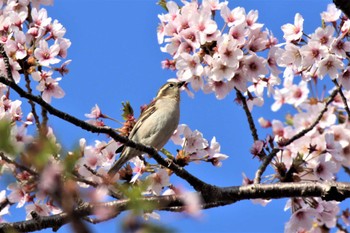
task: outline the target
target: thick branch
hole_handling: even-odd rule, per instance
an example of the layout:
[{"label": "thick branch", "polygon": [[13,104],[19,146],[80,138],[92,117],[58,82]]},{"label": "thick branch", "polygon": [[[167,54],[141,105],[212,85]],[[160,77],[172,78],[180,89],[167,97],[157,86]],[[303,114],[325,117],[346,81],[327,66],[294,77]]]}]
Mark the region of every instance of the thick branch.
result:
[{"label": "thick branch", "polygon": [[341,9],[344,14],[349,18],[350,18],[350,2],[347,0],[333,0],[334,4],[340,9]]},{"label": "thick branch", "polygon": [[[209,192],[206,199],[203,199],[201,208],[205,209],[232,204],[238,201],[242,200],[262,198],[269,199],[296,197],[320,197],[324,200],[332,200],[341,201],[350,197],[350,183],[330,182],[304,182],[302,183],[287,183],[265,184],[256,184],[245,186],[237,186],[221,188],[217,187],[201,192]],[[46,217],[42,216],[35,219],[25,221],[10,223],[4,223],[0,224],[0,231],[3,232],[7,230],[14,229],[21,232],[26,232],[40,230],[46,228],[51,228],[55,231],[65,224],[71,221],[66,213],[59,214]],[[154,210],[179,211],[183,211],[185,206],[183,200],[183,196],[169,195],[170,196],[147,197],[140,198],[139,201],[147,206],[154,206]],[[103,203],[93,204],[89,203],[85,203],[79,207],[75,208],[73,212],[74,216],[81,218],[92,215],[95,208],[111,208],[118,213],[129,209],[131,200],[120,200]]]}]

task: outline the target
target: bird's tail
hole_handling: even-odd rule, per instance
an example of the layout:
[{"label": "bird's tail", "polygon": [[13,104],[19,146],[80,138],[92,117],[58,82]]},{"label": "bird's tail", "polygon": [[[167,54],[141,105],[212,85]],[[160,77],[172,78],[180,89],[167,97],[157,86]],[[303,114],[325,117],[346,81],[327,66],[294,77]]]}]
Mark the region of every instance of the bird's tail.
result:
[{"label": "bird's tail", "polygon": [[109,177],[114,177],[115,175],[120,169],[129,159],[125,154],[122,154],[118,160],[114,163],[108,172]]}]

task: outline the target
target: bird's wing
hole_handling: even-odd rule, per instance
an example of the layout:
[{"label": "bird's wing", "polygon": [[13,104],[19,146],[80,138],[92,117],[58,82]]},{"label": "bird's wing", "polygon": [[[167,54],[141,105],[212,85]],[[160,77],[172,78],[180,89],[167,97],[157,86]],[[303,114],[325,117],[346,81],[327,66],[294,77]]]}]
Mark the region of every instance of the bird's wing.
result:
[{"label": "bird's wing", "polygon": [[129,139],[133,140],[133,137],[141,126],[144,121],[151,115],[156,111],[155,101],[152,101],[142,113],[131,131],[128,137]]}]

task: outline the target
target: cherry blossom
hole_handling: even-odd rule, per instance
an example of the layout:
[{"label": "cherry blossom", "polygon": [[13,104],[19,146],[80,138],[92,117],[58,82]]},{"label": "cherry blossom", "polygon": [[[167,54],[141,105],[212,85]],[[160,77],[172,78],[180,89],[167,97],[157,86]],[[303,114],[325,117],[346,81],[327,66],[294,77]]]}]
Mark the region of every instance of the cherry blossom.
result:
[{"label": "cherry blossom", "polygon": [[330,26],[332,25],[327,25],[325,28],[319,27],[315,30],[315,34],[314,32],[310,37],[311,37],[311,40],[317,41],[322,45],[324,45],[328,47],[333,41],[334,39],[333,34],[334,36],[334,27]]},{"label": "cherry blossom", "polygon": [[152,193],[157,194],[155,195],[160,195],[161,192],[163,188],[169,185],[170,185],[169,180],[170,179],[168,174],[167,170],[163,169],[159,169],[157,172],[153,173],[147,177],[147,178],[150,183],[148,190]]},{"label": "cherry blossom", "polygon": [[210,145],[206,150],[208,153],[208,160],[212,162],[213,165],[217,167],[221,167],[222,166],[222,162],[220,161],[227,159],[228,157],[227,155],[220,153],[219,153],[221,149],[220,146],[220,144],[216,141],[216,137],[213,137],[210,143]]},{"label": "cherry blossom", "polygon": [[317,70],[317,75],[322,79],[327,73],[332,79],[336,79],[338,77],[339,73],[338,69],[339,70],[342,69],[344,65],[335,55],[329,54],[326,57],[320,61],[318,65],[319,67]]},{"label": "cherry blossom", "polygon": [[337,9],[335,5],[336,4],[328,4],[327,9],[327,11],[321,13],[321,15],[322,19],[326,22],[333,22],[338,20],[341,14],[341,10]]},{"label": "cherry blossom", "polygon": [[316,215],[317,211],[311,208],[307,208],[305,209],[300,209],[293,213],[289,221],[285,226],[285,232],[291,232],[289,233],[296,232],[297,232],[301,230],[308,230],[312,227],[313,221],[313,217]]},{"label": "cherry blossom", "polygon": [[221,8],[221,9],[220,13],[222,17],[228,25],[230,27],[234,25],[240,24],[245,21],[245,9],[241,7],[237,7],[232,10],[229,9],[227,5],[223,5]]},{"label": "cherry blossom", "polygon": [[7,40],[6,46],[7,52],[7,53],[11,54],[14,53],[17,60],[18,59],[22,59],[26,57],[27,56],[26,45],[26,39],[25,35],[22,31],[18,31],[14,33],[14,40]]},{"label": "cherry blossom", "polygon": [[57,98],[62,98],[65,94],[65,93],[62,88],[58,85],[59,83],[57,82],[61,80],[61,78],[57,78],[55,79],[48,77],[45,81],[41,81],[37,87],[37,90],[42,92],[42,96],[43,100],[49,103],[51,102],[51,99],[52,97]]},{"label": "cherry blossom", "polygon": [[284,32],[284,36],[283,36],[287,41],[291,41],[298,40],[301,38],[303,31],[303,26],[304,20],[302,16],[298,13],[295,16],[294,20],[294,24],[286,24],[281,27],[282,31]]},{"label": "cherry blossom", "polygon": [[310,166],[314,166],[313,171],[315,176],[322,180],[332,180],[334,177],[333,173],[334,174],[336,173],[338,169],[337,168],[335,162],[334,162],[330,160],[327,161],[326,159],[326,155],[323,155],[319,157],[317,161],[314,161],[314,164]]},{"label": "cherry blossom", "polygon": [[11,203],[17,203],[17,208],[20,208],[25,205],[24,204],[30,200],[30,195],[25,191],[25,187],[17,183],[12,183],[8,185],[8,189],[12,191],[11,192],[7,197]]},{"label": "cherry blossom", "polygon": [[338,78],[339,82],[346,90],[350,90],[350,67],[348,66],[342,73]]},{"label": "cherry blossom", "polygon": [[58,44],[55,44],[49,47],[47,42],[44,40],[40,40],[39,45],[39,47],[34,50],[34,54],[36,58],[37,58],[40,65],[48,67],[51,64],[55,64],[59,62],[60,60],[57,58],[56,57],[58,54],[60,50],[60,48]]}]

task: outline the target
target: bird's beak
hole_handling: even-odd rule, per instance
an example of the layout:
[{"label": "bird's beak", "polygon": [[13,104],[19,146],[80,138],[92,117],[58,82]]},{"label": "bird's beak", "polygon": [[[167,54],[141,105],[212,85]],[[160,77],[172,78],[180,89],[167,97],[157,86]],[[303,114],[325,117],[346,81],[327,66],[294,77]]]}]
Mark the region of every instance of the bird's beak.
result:
[{"label": "bird's beak", "polygon": [[178,82],[177,84],[180,89],[186,82],[184,81],[180,81],[182,82]]}]

